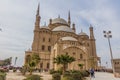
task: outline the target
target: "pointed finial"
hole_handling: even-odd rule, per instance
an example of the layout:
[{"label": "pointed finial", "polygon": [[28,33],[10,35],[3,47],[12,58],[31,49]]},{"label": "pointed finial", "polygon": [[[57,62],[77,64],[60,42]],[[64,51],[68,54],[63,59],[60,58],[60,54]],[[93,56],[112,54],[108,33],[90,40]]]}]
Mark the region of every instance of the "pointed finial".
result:
[{"label": "pointed finial", "polygon": [[58,18],[60,18],[60,15],[58,15]]},{"label": "pointed finial", "polygon": [[90,25],[90,29],[93,29],[93,27],[91,23]]},{"label": "pointed finial", "polygon": [[40,3],[38,5],[37,11],[37,15],[39,15],[39,11]]},{"label": "pointed finial", "polygon": [[68,24],[70,27],[71,23],[71,19],[70,15],[70,11],[69,9],[68,16]]},{"label": "pointed finial", "polygon": [[46,26],[46,22],[44,22],[44,26]]},{"label": "pointed finial", "polygon": [[52,24],[52,19],[50,17],[49,23]]},{"label": "pointed finial", "polygon": [[91,23],[90,26],[91,27],[93,27]]},{"label": "pointed finial", "polygon": [[70,20],[71,19],[70,15],[70,11],[69,9],[68,16],[68,20]]},{"label": "pointed finial", "polygon": [[82,32],[83,32],[82,28],[81,31]]}]

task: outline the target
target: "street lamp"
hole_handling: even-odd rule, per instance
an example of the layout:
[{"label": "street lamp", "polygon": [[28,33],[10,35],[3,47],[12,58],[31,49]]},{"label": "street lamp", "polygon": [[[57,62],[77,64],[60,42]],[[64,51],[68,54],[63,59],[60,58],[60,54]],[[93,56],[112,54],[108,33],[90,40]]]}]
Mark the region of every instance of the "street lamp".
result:
[{"label": "street lamp", "polygon": [[107,31],[103,31],[104,35],[104,37],[108,39],[109,47],[110,49],[111,61],[113,72],[114,75],[115,73],[114,67],[113,58],[112,51],[110,42],[110,38],[112,38],[111,31],[105,32]]}]

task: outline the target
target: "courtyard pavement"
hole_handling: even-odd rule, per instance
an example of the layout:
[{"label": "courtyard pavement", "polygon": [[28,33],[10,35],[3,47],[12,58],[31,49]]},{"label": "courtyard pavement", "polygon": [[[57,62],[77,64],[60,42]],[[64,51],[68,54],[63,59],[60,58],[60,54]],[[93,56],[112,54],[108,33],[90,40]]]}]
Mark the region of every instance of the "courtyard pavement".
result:
[{"label": "courtyard pavement", "polygon": [[120,80],[120,78],[115,78],[113,74],[112,73],[102,72],[95,72],[95,78],[92,78],[88,77],[87,80]]},{"label": "courtyard pavement", "polygon": [[[95,78],[93,78],[87,77],[87,80],[120,80],[120,78],[115,78],[113,74],[112,73],[102,72],[95,72]],[[22,80],[26,77],[22,76],[23,75],[19,72],[16,72],[14,73],[11,71],[7,73],[6,80]],[[36,74],[41,75],[43,79],[44,80],[52,80],[52,76],[50,74],[43,72],[45,73],[33,73]]]},{"label": "courtyard pavement", "polygon": [[[15,72],[10,71],[7,73],[6,80],[22,80],[26,78],[19,72],[20,71]],[[51,80],[52,78],[53,77],[49,74],[44,72],[45,73],[32,73],[35,74],[42,76],[43,80]],[[28,72],[27,74],[29,74]]]}]

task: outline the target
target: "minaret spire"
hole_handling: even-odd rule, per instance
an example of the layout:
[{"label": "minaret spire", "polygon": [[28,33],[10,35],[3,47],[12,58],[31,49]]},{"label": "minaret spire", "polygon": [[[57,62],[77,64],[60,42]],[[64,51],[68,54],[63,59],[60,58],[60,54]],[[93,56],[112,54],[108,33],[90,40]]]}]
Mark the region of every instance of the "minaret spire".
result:
[{"label": "minaret spire", "polygon": [[71,24],[71,20],[70,11],[69,9],[68,16],[68,22],[69,28]]},{"label": "minaret spire", "polygon": [[37,15],[36,13],[37,17],[39,14],[39,10],[40,4],[39,2],[37,10]]},{"label": "minaret spire", "polygon": [[40,20],[41,18],[39,12],[40,6],[40,2],[38,5],[36,16],[35,26],[35,30],[38,30],[40,26]]}]

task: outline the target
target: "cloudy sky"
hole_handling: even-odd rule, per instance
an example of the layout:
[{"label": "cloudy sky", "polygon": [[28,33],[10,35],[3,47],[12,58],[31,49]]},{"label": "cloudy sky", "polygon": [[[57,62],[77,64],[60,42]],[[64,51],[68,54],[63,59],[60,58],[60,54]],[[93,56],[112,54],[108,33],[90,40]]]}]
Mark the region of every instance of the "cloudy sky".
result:
[{"label": "cloudy sky", "polygon": [[36,11],[39,1],[40,3],[40,9],[41,21],[41,25],[44,25],[45,21],[48,24],[50,18],[54,19],[60,15],[60,17],[65,19],[66,20],[67,20],[67,16],[69,9],[71,13],[71,21],[75,23],[76,25],[76,33],[78,33],[82,30],[81,29],[89,35],[89,25],[92,24],[94,28],[95,37],[96,39],[96,43],[97,53],[100,58],[101,56],[102,64],[102,65],[106,66],[106,63],[107,61],[110,68],[110,55],[108,43],[107,39],[103,37],[103,30],[109,31],[110,30],[112,31],[111,46],[112,44],[113,57],[116,58],[120,58],[120,11],[120,5],[119,7],[120,0],[0,0],[0,27],[2,30],[0,33],[0,59],[4,59],[12,56],[13,58],[13,65],[15,57],[18,57],[17,64],[17,65],[21,66],[22,64],[23,66],[24,60],[25,51],[32,47],[31,46],[33,38],[33,32],[35,20]]}]

